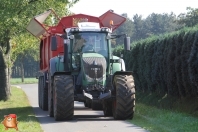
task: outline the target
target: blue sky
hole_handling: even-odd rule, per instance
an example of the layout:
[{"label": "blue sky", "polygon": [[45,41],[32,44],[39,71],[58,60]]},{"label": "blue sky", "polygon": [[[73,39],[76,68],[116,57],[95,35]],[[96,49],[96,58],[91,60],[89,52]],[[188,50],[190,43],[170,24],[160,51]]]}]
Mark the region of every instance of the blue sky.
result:
[{"label": "blue sky", "polygon": [[76,14],[81,13],[95,16],[99,16],[106,12],[106,11],[110,9],[114,10],[114,12],[119,14],[126,13],[127,13],[129,18],[132,18],[133,15],[136,14],[142,15],[144,18],[148,16],[150,14],[154,12],[155,13],[169,13],[173,12],[177,15],[181,13],[187,12],[186,11],[186,7],[198,8],[198,1],[196,0],[79,0],[79,2],[69,9]]}]

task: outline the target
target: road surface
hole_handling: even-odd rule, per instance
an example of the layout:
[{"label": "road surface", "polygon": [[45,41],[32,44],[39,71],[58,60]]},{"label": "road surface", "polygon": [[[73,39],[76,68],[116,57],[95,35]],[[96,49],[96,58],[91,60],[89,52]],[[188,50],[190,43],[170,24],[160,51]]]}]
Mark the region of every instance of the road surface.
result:
[{"label": "road surface", "polygon": [[38,119],[42,128],[45,132],[147,132],[147,131],[126,121],[117,121],[115,120],[111,117],[104,117],[103,112],[101,111],[93,111],[89,108],[85,108],[83,103],[79,102],[75,102],[75,104],[74,119],[70,121],[55,121],[54,118],[48,116],[48,112],[46,111],[41,110],[38,106],[38,95],[37,84],[21,84],[23,85],[19,85],[26,94],[29,100],[30,104],[33,108],[35,115]]}]

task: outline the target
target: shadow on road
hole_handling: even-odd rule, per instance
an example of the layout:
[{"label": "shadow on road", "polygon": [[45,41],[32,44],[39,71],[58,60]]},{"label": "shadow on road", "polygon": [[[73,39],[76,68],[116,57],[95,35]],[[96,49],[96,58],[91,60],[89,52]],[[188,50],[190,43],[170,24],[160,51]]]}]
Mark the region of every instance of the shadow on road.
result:
[{"label": "shadow on road", "polygon": [[[56,120],[52,117],[49,117],[48,112],[49,111],[44,111],[42,110],[38,107],[33,107],[34,113],[35,111],[36,116],[41,123],[41,124],[50,123],[68,122],[75,123],[75,122],[90,121],[116,121],[112,118],[114,117],[104,117],[103,113],[101,112],[103,111],[94,111],[88,108],[76,107],[75,106],[75,111],[78,110],[82,110],[83,114],[77,114],[79,113],[74,114],[73,120],[65,121],[54,121]],[[91,110],[91,115],[90,113]]]}]

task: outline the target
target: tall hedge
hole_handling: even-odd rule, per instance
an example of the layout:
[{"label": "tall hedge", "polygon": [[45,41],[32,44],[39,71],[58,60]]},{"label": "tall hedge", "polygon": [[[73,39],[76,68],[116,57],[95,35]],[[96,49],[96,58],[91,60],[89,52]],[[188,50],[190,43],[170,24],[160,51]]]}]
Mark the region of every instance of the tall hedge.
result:
[{"label": "tall hedge", "polygon": [[168,34],[157,36],[143,40],[135,42],[131,44],[131,51],[127,52],[123,52],[123,47],[116,48],[113,53],[119,56],[121,52],[124,53],[124,58],[126,65],[126,70],[132,70],[135,81],[136,87],[137,90],[143,92],[149,92],[154,93],[167,94],[180,97],[193,96],[198,96],[198,26],[191,28],[186,28],[176,32]]}]

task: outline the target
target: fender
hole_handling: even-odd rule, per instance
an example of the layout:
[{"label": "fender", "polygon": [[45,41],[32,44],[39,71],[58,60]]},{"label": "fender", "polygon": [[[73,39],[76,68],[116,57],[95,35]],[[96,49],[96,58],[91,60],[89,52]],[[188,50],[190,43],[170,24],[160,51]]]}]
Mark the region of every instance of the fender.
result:
[{"label": "fender", "polygon": [[49,70],[50,75],[49,76],[51,77],[55,75],[61,75],[59,74],[64,75],[71,75],[71,72],[65,72],[64,69],[64,64],[61,62],[59,57],[55,57],[50,59]]},{"label": "fender", "polygon": [[126,70],[125,67],[125,63],[123,59],[119,57],[115,56],[112,57],[114,58],[110,60],[110,63],[113,63],[112,68],[113,72],[112,70],[112,74],[113,74],[118,71],[125,71]]},{"label": "fender", "polygon": [[112,57],[114,58],[109,61],[112,63],[113,63],[112,68],[112,74],[114,75],[111,75],[111,83],[113,87],[113,82],[115,75],[133,75],[133,72],[131,71],[124,71],[126,70],[125,67],[125,63],[123,59],[119,57],[115,56]]},{"label": "fender", "polygon": [[115,75],[133,75],[133,72],[131,71],[116,71],[113,75],[113,79]]}]

